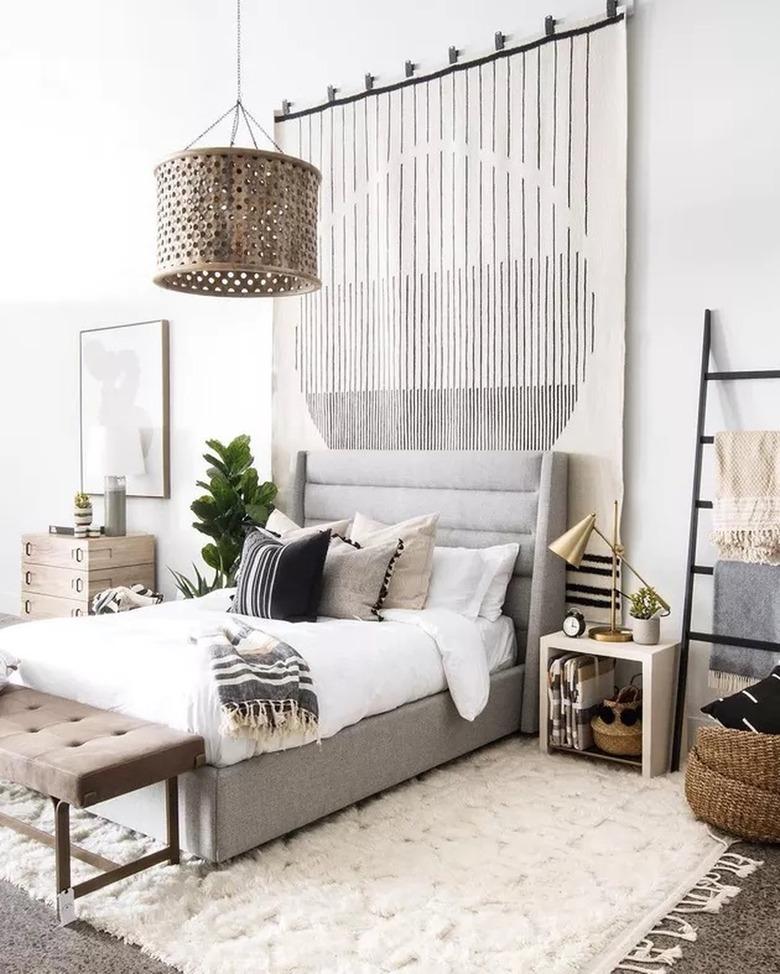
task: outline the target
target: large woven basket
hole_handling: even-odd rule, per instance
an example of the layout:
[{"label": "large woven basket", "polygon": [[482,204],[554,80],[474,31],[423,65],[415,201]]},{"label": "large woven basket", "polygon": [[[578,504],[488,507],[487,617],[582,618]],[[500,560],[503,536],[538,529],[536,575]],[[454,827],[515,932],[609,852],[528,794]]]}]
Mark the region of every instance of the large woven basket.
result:
[{"label": "large woven basket", "polygon": [[715,727],[700,729],[695,747],[689,755],[685,781],[686,796],[695,816],[729,833],[753,841],[780,842],[780,735],[767,735]]}]

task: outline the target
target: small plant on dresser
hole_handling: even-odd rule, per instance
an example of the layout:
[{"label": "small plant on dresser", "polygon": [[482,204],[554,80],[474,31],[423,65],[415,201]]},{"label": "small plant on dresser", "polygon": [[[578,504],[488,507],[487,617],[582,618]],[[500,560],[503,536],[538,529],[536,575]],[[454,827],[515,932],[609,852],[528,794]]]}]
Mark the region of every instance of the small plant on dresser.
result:
[{"label": "small plant on dresser", "polygon": [[78,538],[86,538],[88,535],[88,529],[92,522],[93,514],[92,504],[88,495],[82,492],[76,492],[74,499],[74,535]]}]

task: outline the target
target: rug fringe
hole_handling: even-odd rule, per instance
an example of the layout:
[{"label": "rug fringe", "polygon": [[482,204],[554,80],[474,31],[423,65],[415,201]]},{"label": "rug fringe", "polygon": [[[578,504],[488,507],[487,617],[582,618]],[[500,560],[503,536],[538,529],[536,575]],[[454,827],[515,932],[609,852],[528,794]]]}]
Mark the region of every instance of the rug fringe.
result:
[{"label": "rug fringe", "polygon": [[630,950],[620,962],[613,968],[613,972],[631,972],[635,974],[663,974],[684,954],[679,943],[667,949],[656,945],[655,938],[669,937],[690,942],[697,940],[697,933],[685,916],[697,913],[717,913],[740,893],[740,887],[723,882],[723,873],[730,873],[740,878],[746,878],[763,865],[763,861],[751,859],[734,852],[725,852],[715,863],[708,872],[689,889],[672,910],[656,924],[642,940]]}]

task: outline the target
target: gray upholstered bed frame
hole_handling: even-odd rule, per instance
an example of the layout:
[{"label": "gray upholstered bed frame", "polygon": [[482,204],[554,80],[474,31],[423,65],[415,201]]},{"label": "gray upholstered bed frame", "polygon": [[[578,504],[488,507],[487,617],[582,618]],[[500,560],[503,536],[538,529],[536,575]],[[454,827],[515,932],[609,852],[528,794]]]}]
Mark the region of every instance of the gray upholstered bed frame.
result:
[{"label": "gray upholstered bed frame", "polygon": [[[298,454],[290,516],[304,524],[352,517],[356,509],[388,523],[435,510],[440,513],[437,544],[477,548],[516,540],[521,547],[504,610],[516,625],[519,656],[516,665],[492,675],[489,705],[473,723],[460,719],[447,691],[363,720],[317,745],[265,754],[226,768],[206,766],[181,778],[182,847],[211,861],[223,861],[506,735],[537,730],[538,700],[538,636],[558,627],[564,603],[564,563],[549,553],[546,544],[565,529],[568,458],[561,454],[534,452],[460,452],[320,451]],[[163,833],[163,788],[151,788],[94,808],[101,815],[155,837]]]}]

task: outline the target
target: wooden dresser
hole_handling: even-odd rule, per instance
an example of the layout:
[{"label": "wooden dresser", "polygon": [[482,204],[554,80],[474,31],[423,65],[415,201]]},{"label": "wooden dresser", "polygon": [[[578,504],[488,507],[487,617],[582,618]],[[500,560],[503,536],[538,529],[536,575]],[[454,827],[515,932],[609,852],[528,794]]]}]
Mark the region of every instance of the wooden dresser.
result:
[{"label": "wooden dresser", "polygon": [[138,583],[155,588],[155,536],[144,534],[131,534],[121,537],[102,537],[91,539],[78,539],[72,536],[42,533],[23,535],[21,560],[22,582],[21,613],[24,618],[42,618],[87,615],[91,598],[105,588]]}]

